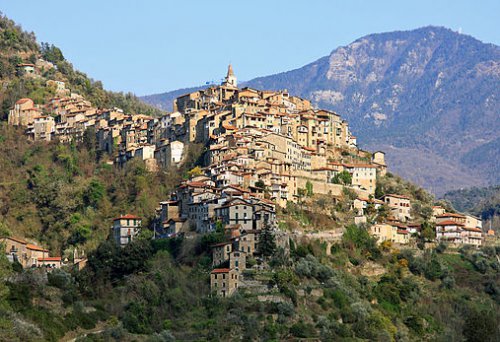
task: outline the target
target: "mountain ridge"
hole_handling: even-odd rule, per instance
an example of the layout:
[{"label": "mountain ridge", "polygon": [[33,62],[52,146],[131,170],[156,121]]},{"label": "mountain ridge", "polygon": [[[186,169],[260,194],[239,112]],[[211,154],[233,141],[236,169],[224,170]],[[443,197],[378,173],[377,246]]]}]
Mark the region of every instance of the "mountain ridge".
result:
[{"label": "mountain ridge", "polygon": [[[455,32],[444,27],[428,26],[414,30],[377,33],[362,37],[347,45],[336,48],[330,54],[300,68],[272,75],[255,78],[240,85],[273,90],[286,88],[291,94],[308,98],[317,106],[336,111],[350,122],[362,145],[370,149],[379,149],[383,146],[393,146],[401,151],[395,154],[388,151],[387,158],[394,171],[404,177],[414,180],[439,195],[451,189],[500,183],[500,154],[494,142],[500,138],[497,128],[500,105],[497,94],[500,84],[500,49],[496,45],[482,42],[473,37]],[[142,99],[153,105],[160,103],[167,108],[181,92],[175,91]],[[440,160],[417,174],[412,166],[417,161],[423,165],[429,164],[427,159],[435,154]],[[185,88],[184,92],[199,88]]]}]

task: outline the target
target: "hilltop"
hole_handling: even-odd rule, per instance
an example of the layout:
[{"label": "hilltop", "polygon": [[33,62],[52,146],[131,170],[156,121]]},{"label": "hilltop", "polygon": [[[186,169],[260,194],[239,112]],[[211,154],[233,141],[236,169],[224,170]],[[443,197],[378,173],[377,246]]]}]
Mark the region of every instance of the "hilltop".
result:
[{"label": "hilltop", "polygon": [[[331,54],[301,68],[279,74],[253,79],[242,85],[268,89],[287,89],[292,93],[311,100],[317,106],[342,113],[351,124],[353,130],[367,148],[386,151],[388,160],[395,172],[440,195],[451,189],[499,183],[498,143],[500,138],[498,128],[499,98],[498,100],[500,50],[498,46],[483,43],[469,36],[457,33],[445,28],[431,26],[409,31],[399,31],[365,36],[346,46],[335,49]],[[170,109],[173,99],[179,91],[142,98],[147,102],[165,109]]]},{"label": "hilltop", "polygon": [[[0,90],[0,119],[6,120],[9,111],[18,99],[28,97],[34,100],[36,104],[43,104],[50,98],[56,95],[55,90],[46,84],[47,80],[63,82],[69,91],[81,95],[98,107],[105,107],[109,108],[118,107],[127,112],[151,115],[161,115],[162,111],[143,103],[134,95],[130,93],[117,93],[104,90],[102,82],[91,79],[84,73],[74,69],[71,63],[66,60],[61,50],[55,46],[47,43],[38,44],[34,33],[27,33],[18,25],[0,13]],[[30,68],[30,64],[38,70],[37,77],[27,77],[25,68]],[[19,67],[23,64],[27,67]]]}]

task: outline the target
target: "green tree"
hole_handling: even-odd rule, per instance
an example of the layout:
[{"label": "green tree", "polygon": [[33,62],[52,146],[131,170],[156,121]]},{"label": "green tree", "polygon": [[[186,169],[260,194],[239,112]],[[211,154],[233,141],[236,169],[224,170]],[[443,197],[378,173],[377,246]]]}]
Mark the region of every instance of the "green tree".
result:
[{"label": "green tree", "polygon": [[103,184],[97,179],[93,179],[90,183],[84,194],[84,203],[86,206],[90,206],[94,208],[97,208],[99,204],[105,196],[106,194],[106,190]]},{"label": "green tree", "polygon": [[4,245],[0,242],[0,249],[3,253],[0,253],[0,311],[6,308],[7,304],[6,299],[9,294],[9,288],[5,285],[5,280],[12,272],[10,264],[8,260],[3,252],[5,250]]},{"label": "green tree", "polygon": [[42,57],[46,60],[55,64],[56,64],[65,60],[62,51],[57,47],[51,44],[41,42],[41,49]]},{"label": "green tree", "polygon": [[467,314],[463,328],[463,334],[466,342],[492,342],[500,340],[500,332],[498,328],[498,323],[496,320],[497,314],[493,311],[471,309],[469,313]]},{"label": "green tree", "polygon": [[263,180],[257,180],[259,181],[255,182],[255,186],[259,188],[263,189],[265,188],[265,184]]},{"label": "green tree", "polygon": [[264,228],[263,228],[259,238],[258,252],[264,257],[268,257],[272,256],[275,252],[277,247],[276,245],[274,233],[268,224],[265,224]]},{"label": "green tree", "polygon": [[433,241],[435,238],[435,230],[432,224],[427,221],[424,221],[422,224],[421,229],[422,235],[421,233],[422,239],[426,242]]},{"label": "green tree", "polygon": [[343,171],[339,173],[337,173],[333,178],[332,176],[331,182],[335,184],[347,185],[351,185],[352,183],[352,175],[347,171]]},{"label": "green tree", "polygon": [[306,192],[308,197],[312,197],[313,195],[313,184],[308,180],[306,183]]}]

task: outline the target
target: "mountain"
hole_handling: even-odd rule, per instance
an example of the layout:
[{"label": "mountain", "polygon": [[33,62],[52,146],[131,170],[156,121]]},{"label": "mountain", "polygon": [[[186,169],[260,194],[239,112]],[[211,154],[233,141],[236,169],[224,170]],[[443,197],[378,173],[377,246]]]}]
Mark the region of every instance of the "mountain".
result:
[{"label": "mountain", "polygon": [[[241,85],[265,89],[288,89],[292,94],[308,98],[319,107],[334,110],[348,120],[363,147],[384,150],[392,170],[404,177],[412,180],[439,195],[451,189],[500,183],[500,132],[499,128],[500,48],[495,45],[483,43],[472,37],[454,32],[446,28],[430,26],[410,31],[401,31],[368,35],[346,46],[335,49],[331,54],[301,68],[286,72],[250,80]],[[174,97],[185,90],[143,97],[144,101],[169,110]]]}]

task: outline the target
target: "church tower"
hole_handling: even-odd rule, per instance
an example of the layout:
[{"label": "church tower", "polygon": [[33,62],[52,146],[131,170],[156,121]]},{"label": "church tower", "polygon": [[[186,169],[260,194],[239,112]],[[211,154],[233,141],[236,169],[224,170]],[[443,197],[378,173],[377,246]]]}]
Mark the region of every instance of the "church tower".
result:
[{"label": "church tower", "polygon": [[231,64],[229,64],[227,74],[223,83],[224,86],[230,86],[237,87],[237,79],[235,75]]}]

